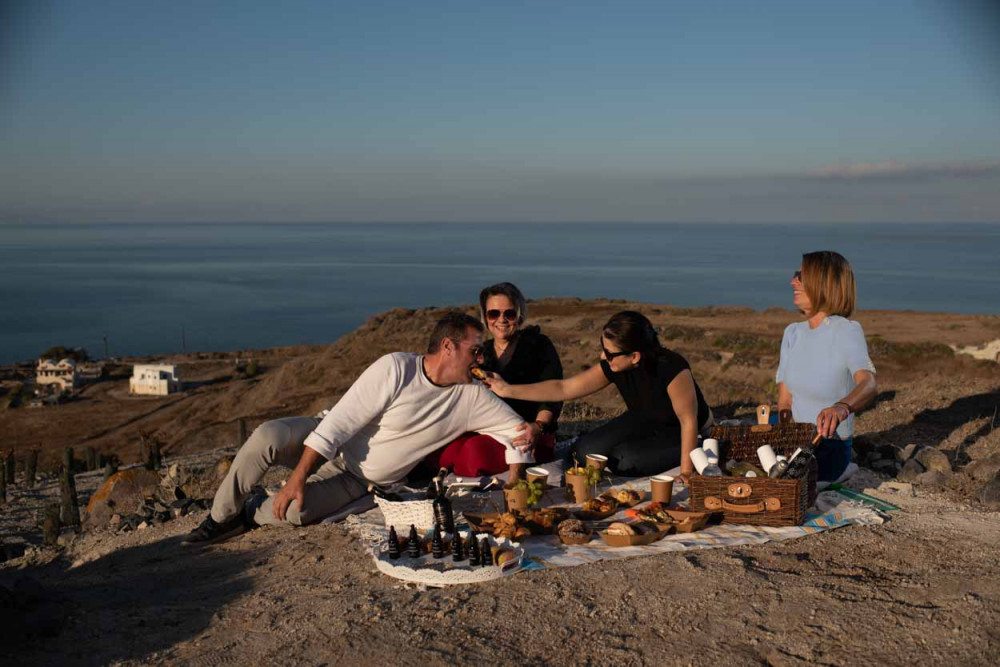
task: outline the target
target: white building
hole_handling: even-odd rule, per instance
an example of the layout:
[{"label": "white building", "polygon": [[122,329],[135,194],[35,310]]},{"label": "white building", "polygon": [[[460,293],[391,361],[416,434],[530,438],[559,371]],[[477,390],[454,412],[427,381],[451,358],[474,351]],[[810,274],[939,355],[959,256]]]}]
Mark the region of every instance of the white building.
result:
[{"label": "white building", "polygon": [[80,383],[76,363],[68,357],[57,362],[47,359],[39,359],[36,371],[36,386],[54,385],[58,387],[60,391],[69,391],[76,388]]},{"label": "white building", "polygon": [[129,394],[144,395],[167,395],[181,390],[181,384],[176,373],[176,365],[135,365],[133,369],[133,375],[130,379],[129,386]]}]

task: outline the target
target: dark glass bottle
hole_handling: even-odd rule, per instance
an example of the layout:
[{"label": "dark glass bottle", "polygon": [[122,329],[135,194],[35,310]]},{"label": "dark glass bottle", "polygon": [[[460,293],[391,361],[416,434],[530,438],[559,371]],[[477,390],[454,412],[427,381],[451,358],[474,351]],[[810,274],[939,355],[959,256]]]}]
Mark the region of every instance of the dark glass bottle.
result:
[{"label": "dark glass bottle", "polygon": [[435,525],[431,546],[433,559],[439,559],[444,557],[444,545],[440,525]]},{"label": "dark glass bottle", "polygon": [[433,512],[435,519],[435,523],[441,527],[446,533],[455,533],[454,515],[451,501],[446,497],[447,489],[443,482],[443,476],[438,481],[437,490],[437,494],[433,502]]},{"label": "dark glass bottle", "polygon": [[465,551],[462,538],[460,534],[456,532],[453,537],[452,542],[452,547],[451,551],[452,555],[452,560],[455,562],[459,562],[465,559]]},{"label": "dark glass bottle", "polygon": [[420,558],[420,539],[417,533],[415,526],[411,524],[407,544],[407,554],[412,558]]},{"label": "dark glass bottle", "polygon": [[443,482],[448,473],[447,468],[440,468],[437,474],[430,481],[427,488],[425,499],[430,500],[436,499],[440,493]]},{"label": "dark glass bottle", "polygon": [[390,529],[388,541],[388,554],[390,559],[395,560],[400,557],[400,547],[397,535],[394,526],[390,526]]},{"label": "dark glass bottle", "polygon": [[483,567],[493,566],[492,557],[492,550],[486,537],[484,537],[479,541],[480,562]]},{"label": "dark glass bottle", "polygon": [[815,459],[814,448],[808,445],[804,445],[793,454],[788,460],[786,469],[778,477],[782,479],[798,479],[806,476],[811,468],[812,463]]},{"label": "dark glass bottle", "polygon": [[476,534],[470,534],[468,545],[468,553],[471,567],[480,565],[480,554],[478,538]]}]

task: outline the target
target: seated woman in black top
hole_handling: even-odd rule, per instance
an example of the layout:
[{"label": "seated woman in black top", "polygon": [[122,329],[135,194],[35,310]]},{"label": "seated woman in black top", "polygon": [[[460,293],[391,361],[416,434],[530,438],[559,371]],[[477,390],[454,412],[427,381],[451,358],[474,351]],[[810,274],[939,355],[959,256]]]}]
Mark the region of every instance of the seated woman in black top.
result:
[{"label": "seated woman in black top", "polygon": [[608,423],[580,437],[575,446],[574,454],[581,463],[587,454],[602,454],[609,457],[608,466],[618,474],[626,476],[645,476],[663,472],[680,464],[682,479],[695,472],[689,454],[696,447],[698,434],[712,424],[711,411],[691,373],[689,364],[682,356],[661,346],[654,328],[646,317],[636,311],[623,311],[613,316],[603,327],[601,364],[567,379],[547,381],[529,385],[510,385],[494,374],[486,382],[499,397],[535,401],[566,401],[592,394],[612,383],[616,385],[627,407],[626,412]]},{"label": "seated woman in black top", "polygon": [[[483,344],[483,357],[480,367],[495,374],[511,385],[563,378],[562,367],[557,351],[548,337],[541,333],[538,326],[523,327],[527,314],[526,300],[520,290],[512,283],[504,282],[484,288],[479,297],[480,316],[492,338]],[[507,469],[504,445],[487,435],[466,433],[425,459],[427,467],[435,471],[443,466],[462,476],[476,476],[500,473]],[[534,433],[534,455],[537,462],[544,463],[552,460],[558,419],[562,406],[561,402],[537,402],[514,399],[505,399]],[[518,445],[520,436],[513,442]],[[516,463],[518,469],[524,466]]]}]

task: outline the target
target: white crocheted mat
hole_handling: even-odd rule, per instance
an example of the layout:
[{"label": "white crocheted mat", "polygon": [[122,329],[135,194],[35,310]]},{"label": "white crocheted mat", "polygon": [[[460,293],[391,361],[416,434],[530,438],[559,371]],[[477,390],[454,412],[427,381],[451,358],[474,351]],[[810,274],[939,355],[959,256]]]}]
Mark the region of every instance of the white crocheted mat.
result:
[{"label": "white crocheted mat", "polygon": [[[629,547],[609,547],[597,535],[586,545],[564,546],[555,536],[537,536],[522,541],[517,545],[525,552],[518,571],[582,565],[607,560],[654,554],[664,552],[749,545],[799,538],[850,525],[878,525],[886,521],[886,516],[870,506],[833,491],[824,491],[817,500],[817,507],[807,513],[806,522],[800,526],[776,528],[730,524],[716,525],[694,533],[670,535],[649,545]],[[365,542],[374,559],[378,561],[387,541],[388,530],[378,509],[347,517],[347,526]],[[460,511],[482,512],[496,511],[503,503],[500,491],[490,494],[465,491],[452,498],[456,517]],[[649,491],[649,478],[625,479],[611,477],[611,485],[626,484],[639,491]],[[565,504],[564,488],[549,488],[542,501],[543,506]],[[687,488],[676,482],[673,504],[684,505],[687,499]],[[543,466],[554,472],[551,481],[558,481],[561,467],[557,462]],[[625,520],[624,511],[611,517],[607,521]],[[444,586],[451,582],[444,581],[431,584]],[[459,520],[459,530],[466,530],[466,526]],[[667,473],[676,475],[680,470],[676,469]],[[409,527],[402,527],[401,537]]]}]

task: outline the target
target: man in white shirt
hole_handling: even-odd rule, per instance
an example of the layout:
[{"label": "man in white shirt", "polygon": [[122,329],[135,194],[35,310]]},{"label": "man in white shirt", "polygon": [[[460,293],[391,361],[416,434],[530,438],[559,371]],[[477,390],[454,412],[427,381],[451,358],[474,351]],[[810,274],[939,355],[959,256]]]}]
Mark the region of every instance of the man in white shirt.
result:
[{"label": "man in white shirt", "polygon": [[[217,492],[209,517],[181,543],[186,546],[201,546],[221,541],[264,523],[308,524],[326,517],[367,493],[369,483],[388,485],[403,479],[424,457],[465,432],[485,433],[508,446],[506,458],[509,464],[532,463],[533,431],[510,407],[481,384],[474,382],[470,373],[482,354],[483,324],[468,315],[452,311],[439,321],[431,335],[426,354],[393,353],[382,357],[368,367],[323,419],[300,417],[269,421],[258,427],[243,446]],[[278,495],[244,506],[245,498],[274,463],[295,469]]]}]

